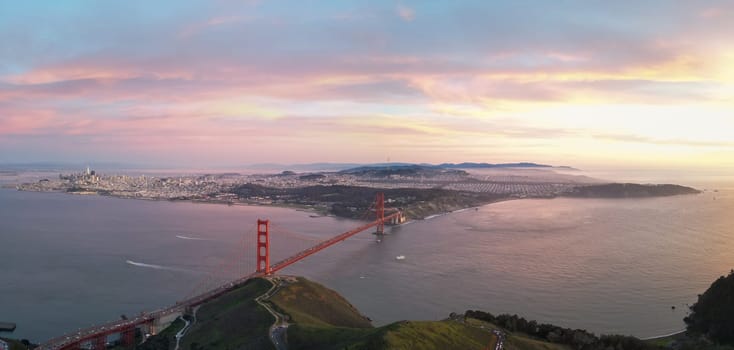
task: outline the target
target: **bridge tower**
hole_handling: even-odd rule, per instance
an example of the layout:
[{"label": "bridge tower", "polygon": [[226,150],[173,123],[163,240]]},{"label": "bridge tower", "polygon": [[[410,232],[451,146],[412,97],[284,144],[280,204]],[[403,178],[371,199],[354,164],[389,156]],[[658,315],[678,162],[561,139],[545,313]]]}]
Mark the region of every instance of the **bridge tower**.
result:
[{"label": "bridge tower", "polygon": [[376,232],[377,235],[381,235],[384,234],[384,192],[377,192],[375,200],[375,208],[376,216],[380,223],[377,225]]},{"label": "bridge tower", "polygon": [[[131,326],[122,330],[120,333],[120,341],[122,346],[126,348],[131,348],[135,346],[135,336],[136,328],[135,326]],[[145,335],[142,336],[145,337]]]},{"label": "bridge tower", "polygon": [[98,336],[92,340],[91,345],[93,350],[104,350],[106,349],[107,341],[107,335],[106,333],[99,336]]},{"label": "bridge tower", "polygon": [[265,273],[266,275],[271,273],[269,243],[269,220],[262,220],[258,219],[257,226],[257,272]]}]

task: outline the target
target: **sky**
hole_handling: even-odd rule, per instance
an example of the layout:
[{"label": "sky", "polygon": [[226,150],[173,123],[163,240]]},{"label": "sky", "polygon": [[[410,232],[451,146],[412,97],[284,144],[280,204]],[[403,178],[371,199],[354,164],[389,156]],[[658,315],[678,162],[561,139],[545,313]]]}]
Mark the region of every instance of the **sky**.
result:
[{"label": "sky", "polygon": [[582,167],[613,167],[679,169],[734,169],[734,13],[734,1],[718,1],[274,1],[0,1],[0,163],[99,161],[186,167],[210,167],[257,163],[362,162],[508,162],[525,161]]}]

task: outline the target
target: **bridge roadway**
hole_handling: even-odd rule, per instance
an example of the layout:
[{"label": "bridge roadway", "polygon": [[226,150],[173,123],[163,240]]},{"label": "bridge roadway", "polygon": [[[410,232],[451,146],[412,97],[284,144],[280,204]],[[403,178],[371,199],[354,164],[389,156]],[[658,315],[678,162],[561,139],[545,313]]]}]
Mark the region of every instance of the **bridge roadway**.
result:
[{"label": "bridge roadway", "polygon": [[382,222],[388,222],[399,217],[403,214],[399,211],[386,216],[382,219],[376,220],[358,227],[354,229],[338,235],[334,237],[321,242],[309,248],[297,253],[292,256],[271,265],[269,273],[274,273],[305,258],[331,246],[372,227],[378,226]]},{"label": "bridge roadway", "polygon": [[361,226],[321,242],[290,257],[273,264],[267,274],[264,270],[256,272],[219,286],[214,289],[180,302],[170,307],[146,313],[144,312],[134,318],[126,320],[119,320],[91,327],[57,337],[47,341],[39,346],[37,350],[68,350],[79,349],[82,343],[99,341],[101,337],[135,330],[139,326],[150,325],[164,317],[175,314],[181,315],[187,307],[192,307],[202,304],[223,294],[230,290],[243,284],[249,279],[263,276],[274,273],[305,258],[344,240],[362,231],[397,218],[402,215],[399,211]]},{"label": "bridge roadway", "polygon": [[139,326],[153,323],[157,320],[169,315],[176,314],[182,314],[186,307],[194,307],[219,296],[234,288],[243,284],[249,279],[265,275],[259,271],[251,274],[219,286],[218,287],[184,301],[179,302],[170,307],[153,311],[148,313],[142,313],[137,317],[125,320],[119,320],[91,327],[57,337],[40,344],[38,350],[55,350],[78,349],[82,343],[92,341],[101,337],[133,330]]}]

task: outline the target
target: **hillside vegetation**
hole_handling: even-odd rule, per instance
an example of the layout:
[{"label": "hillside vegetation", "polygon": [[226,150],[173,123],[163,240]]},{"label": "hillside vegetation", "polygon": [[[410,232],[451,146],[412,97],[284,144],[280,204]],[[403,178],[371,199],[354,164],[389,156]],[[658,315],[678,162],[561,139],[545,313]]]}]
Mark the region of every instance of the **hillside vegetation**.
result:
[{"label": "hillside vegetation", "polygon": [[287,338],[289,349],[342,349],[354,345],[355,339],[360,339],[374,331],[371,322],[338,293],[319,284],[300,277],[285,283],[269,301],[280,312],[287,316],[291,325],[287,331]]},{"label": "hillside vegetation", "polygon": [[692,306],[690,315],[684,319],[687,325],[687,330],[692,333],[704,335],[713,341],[720,344],[734,345],[734,269],[726,277],[722,276],[715,281],[704,293],[698,296],[698,301]]},{"label": "hillside vegetation", "polygon": [[[504,349],[511,350],[647,350],[666,349],[689,350],[734,350],[734,270],[729,275],[716,280],[691,308],[692,314],[684,320],[688,325],[688,333],[646,341],[634,337],[617,335],[598,335],[579,329],[571,329],[524,319],[516,315],[493,315],[486,312],[469,310],[463,315],[452,314],[446,321],[401,321],[380,327],[373,327],[370,321],[345,299],[334,291],[304,278],[277,277],[278,287],[267,302],[287,319],[290,325],[286,332],[288,349],[361,350],[394,349],[493,349],[498,341],[503,341]],[[181,350],[222,349],[274,349],[268,335],[269,326],[275,321],[268,311],[255,302],[255,298],[267,292],[273,286],[267,279],[254,279],[244,285],[202,306],[196,313],[196,321],[182,341]],[[184,322],[179,321],[157,336],[152,337],[139,348],[150,350],[171,350],[176,341],[172,337]],[[24,350],[16,347],[11,350]]]},{"label": "hillside vegetation", "polygon": [[319,284],[300,277],[279,290],[270,300],[282,311],[290,316],[292,322],[300,324],[306,324],[320,326],[330,326],[354,328],[372,328],[371,322],[338,293]]},{"label": "hillside vegetation", "polygon": [[379,328],[377,332],[369,335],[356,349],[405,349],[447,350],[486,349],[489,344],[494,342],[494,335],[489,331],[476,328],[454,321],[402,321]]},{"label": "hillside vegetation", "polygon": [[10,348],[9,350],[25,350],[29,349],[29,347],[30,343],[26,340],[20,341],[13,339],[6,338],[0,337],[0,341],[1,340],[5,341],[8,344]]},{"label": "hillside vegetation", "polygon": [[[622,350],[649,350],[662,349],[658,346],[631,336],[613,335],[607,335],[597,336],[585,330],[565,328],[550,324],[544,324],[515,315],[502,314],[495,316],[488,312],[468,310],[465,314],[465,318],[480,320],[500,327],[505,330],[514,334],[526,336],[541,342],[564,345],[573,349],[586,350],[605,350],[609,349]],[[530,349],[555,349],[547,345],[541,347],[530,347]],[[513,342],[517,346],[521,342]]]},{"label": "hillside vegetation", "polygon": [[485,349],[494,336],[488,331],[462,324],[454,321],[420,322],[398,322],[374,329],[369,320],[339,294],[317,283],[301,278],[297,278],[280,289],[269,301],[280,311],[289,316],[292,324],[287,331],[289,349],[438,349]]},{"label": "hillside vegetation", "polygon": [[[176,319],[175,321],[159,333],[148,338],[144,343],[137,346],[136,349],[141,350],[167,350],[175,348],[175,334],[185,326],[185,322],[180,319]],[[121,344],[112,348],[116,350],[122,350],[126,348]],[[135,339],[138,341],[141,339]]]},{"label": "hillside vegetation", "polygon": [[255,301],[254,299],[268,291],[272,285],[268,280],[258,278],[249,281],[244,285],[201,306],[196,313],[196,321],[183,339],[181,349],[189,350],[206,349],[274,349],[268,337],[268,330],[271,324],[275,321],[272,315]]},{"label": "hillside vegetation", "polygon": [[508,197],[507,195],[461,191],[434,188],[430,189],[405,188],[383,189],[378,189],[367,187],[338,185],[328,186],[320,185],[295,188],[273,188],[255,184],[244,184],[232,188],[230,192],[236,195],[241,200],[252,200],[258,198],[266,198],[278,204],[291,205],[304,205],[323,208],[330,213],[337,216],[359,219],[364,217],[368,213],[378,191],[384,192],[386,197],[391,199],[391,203],[386,203],[387,207],[402,208],[408,217],[415,218],[422,218],[427,216],[480,205]]},{"label": "hillside vegetation", "polygon": [[572,191],[565,194],[564,196],[590,198],[634,198],[653,197],[670,196],[688,194],[696,194],[701,192],[691,187],[670,184],[650,185],[646,184],[618,183],[606,184],[581,186],[575,187]]}]

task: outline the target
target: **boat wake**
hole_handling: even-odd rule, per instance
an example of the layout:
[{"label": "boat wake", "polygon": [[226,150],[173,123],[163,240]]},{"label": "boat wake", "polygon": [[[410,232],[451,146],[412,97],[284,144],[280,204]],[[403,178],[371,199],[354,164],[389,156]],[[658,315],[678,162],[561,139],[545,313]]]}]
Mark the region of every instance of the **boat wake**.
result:
[{"label": "boat wake", "polygon": [[149,268],[159,270],[177,271],[180,272],[194,272],[186,269],[164,266],[152,264],[149,264],[127,260],[126,259],[126,263],[130,265],[138,267]]},{"label": "boat wake", "polygon": [[136,262],[129,260],[127,260],[126,263],[134,266],[151,268],[156,269],[170,269],[166,267],[158,265],[141,263],[140,262]]},{"label": "boat wake", "polygon": [[180,235],[176,235],[177,238],[187,240],[200,240],[202,241],[211,240],[206,238],[192,237],[184,236]]},{"label": "boat wake", "polygon": [[445,215],[445,214],[441,213],[443,214],[436,214],[425,217],[424,220],[428,220],[438,217]]}]

